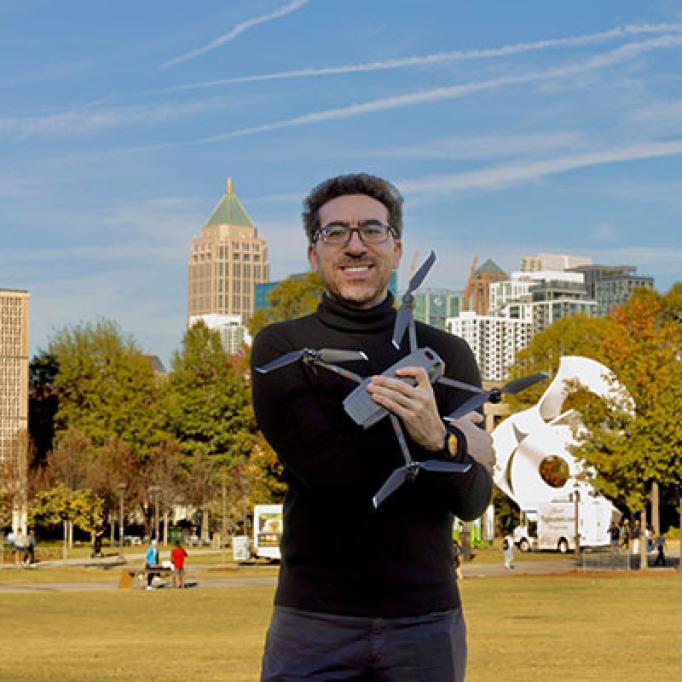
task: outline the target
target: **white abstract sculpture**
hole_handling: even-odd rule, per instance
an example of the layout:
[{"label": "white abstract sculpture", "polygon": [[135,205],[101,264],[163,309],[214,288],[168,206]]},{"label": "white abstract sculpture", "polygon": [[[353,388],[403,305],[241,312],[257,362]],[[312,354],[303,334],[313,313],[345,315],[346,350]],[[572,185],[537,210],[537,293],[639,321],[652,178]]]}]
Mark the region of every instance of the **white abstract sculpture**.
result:
[{"label": "white abstract sculpture", "polygon": [[[569,495],[578,490],[583,500],[587,494],[596,495],[591,483],[577,478],[585,467],[571,455],[570,447],[576,443],[570,427],[564,422],[572,411],[562,414],[562,406],[569,392],[566,382],[577,381],[583,387],[603,398],[613,396],[628,399],[627,393],[617,382],[613,373],[607,367],[589,358],[578,356],[563,356],[556,375],[538,403],[530,408],[512,415],[499,425],[492,433],[497,460],[494,478],[496,485],[520,506],[521,510],[536,510],[541,503],[569,499]],[[541,462],[551,455],[565,461],[569,476],[561,487],[554,487],[543,480],[540,470]]]}]

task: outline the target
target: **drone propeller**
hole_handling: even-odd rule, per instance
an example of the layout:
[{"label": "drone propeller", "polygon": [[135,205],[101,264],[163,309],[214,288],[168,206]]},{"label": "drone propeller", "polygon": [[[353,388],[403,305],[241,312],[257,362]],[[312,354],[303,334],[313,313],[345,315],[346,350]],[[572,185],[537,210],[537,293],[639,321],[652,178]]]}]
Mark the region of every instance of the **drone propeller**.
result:
[{"label": "drone propeller", "polygon": [[408,285],[408,289],[403,296],[401,305],[397,313],[392,342],[395,347],[399,348],[406,330],[412,318],[412,304],[414,300],[414,293],[421,285],[436,259],[435,252],[432,250],[429,256],[420,267],[410,280]]},{"label": "drone propeller", "polygon": [[317,350],[305,348],[297,351],[292,351],[281,356],[261,367],[256,368],[257,371],[264,374],[296,362],[302,359],[306,362],[323,362],[327,363],[346,362],[357,360],[368,360],[367,356],[364,352],[360,351],[329,349],[324,348]]},{"label": "drone propeller", "polygon": [[516,379],[511,381],[501,388],[494,388],[490,391],[486,391],[470,398],[449,415],[443,418],[446,421],[453,421],[466,414],[475,410],[488,400],[494,403],[500,403],[503,394],[516,394],[536,383],[549,377],[547,373],[543,372],[539,372],[528,376]]},{"label": "drone propeller", "polygon": [[377,508],[381,504],[407,480],[413,480],[417,475],[420,469],[427,471],[439,473],[467,473],[472,465],[453,462],[434,460],[428,460],[426,461],[413,461],[395,470],[391,474],[373,498],[374,507]]}]

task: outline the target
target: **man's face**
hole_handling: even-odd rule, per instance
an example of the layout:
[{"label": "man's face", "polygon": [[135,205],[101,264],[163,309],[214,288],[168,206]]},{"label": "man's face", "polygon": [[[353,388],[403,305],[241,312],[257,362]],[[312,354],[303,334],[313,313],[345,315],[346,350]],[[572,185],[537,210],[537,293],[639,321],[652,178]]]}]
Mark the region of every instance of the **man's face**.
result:
[{"label": "man's face", "polygon": [[[376,306],[385,299],[392,270],[398,267],[403,245],[391,234],[385,242],[378,244],[363,244],[357,232],[353,232],[350,241],[344,245],[325,244],[321,238],[308,246],[308,256],[312,269],[320,275],[328,294],[349,306],[362,309]],[[355,228],[361,222],[374,220],[388,225],[388,210],[381,202],[371,197],[359,194],[339,196],[323,204],[318,211],[319,225],[323,227],[333,222],[344,222]]]}]

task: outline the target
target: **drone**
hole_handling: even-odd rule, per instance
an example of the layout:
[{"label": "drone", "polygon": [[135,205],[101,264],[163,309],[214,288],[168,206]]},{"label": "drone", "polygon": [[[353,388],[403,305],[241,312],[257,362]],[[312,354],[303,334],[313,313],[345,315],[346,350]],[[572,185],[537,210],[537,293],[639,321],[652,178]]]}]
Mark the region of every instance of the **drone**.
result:
[{"label": "drone", "polygon": [[[375,402],[367,390],[372,377],[362,377],[334,363],[368,360],[367,355],[361,351],[304,348],[290,352],[256,369],[260,373],[265,374],[293,363],[301,361],[308,366],[324,368],[359,384],[344,400],[343,405],[346,412],[356,424],[366,429],[388,416],[390,420],[405,463],[393,471],[372,499],[375,508],[407,481],[414,481],[420,470],[439,473],[467,473],[473,465],[439,460],[416,461],[412,459],[399,418]],[[407,331],[410,353],[384,371],[382,375],[399,379],[413,386],[417,383],[413,377],[396,376],[396,371],[406,366],[415,366],[424,368],[432,384],[436,383],[475,394],[450,414],[444,417],[444,421],[451,422],[478,408],[487,401],[499,404],[504,394],[515,394],[549,376],[543,372],[514,380],[502,387],[487,391],[482,388],[443,376],[444,372],[444,362],[432,348],[418,347],[413,309],[415,292],[421,285],[436,260],[435,252],[431,251],[429,256],[411,278],[397,313],[391,342],[398,350]]]}]

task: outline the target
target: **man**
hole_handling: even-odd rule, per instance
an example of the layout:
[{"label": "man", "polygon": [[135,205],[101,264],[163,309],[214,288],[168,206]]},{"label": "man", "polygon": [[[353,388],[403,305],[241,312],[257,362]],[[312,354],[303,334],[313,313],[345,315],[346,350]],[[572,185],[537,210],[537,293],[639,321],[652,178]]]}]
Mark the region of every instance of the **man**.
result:
[{"label": "man", "polygon": [[666,565],[665,548],[666,550],[666,540],[665,535],[660,531],[654,542],[657,551],[657,555],[653,566],[661,566],[665,567]]},{"label": "man", "polygon": [[507,533],[503,539],[503,544],[504,564],[506,569],[510,570],[514,569],[513,561],[514,541],[513,537],[511,533]]},{"label": "man", "polygon": [[[295,363],[267,375],[252,372],[254,406],[259,425],[282,462],[289,489],[285,500],[281,571],[263,662],[262,680],[373,680],[445,682],[463,680],[466,657],[465,629],[454,572],[451,538],[453,513],[465,521],[478,517],[489,503],[494,458],[490,436],[476,426],[483,418],[472,413],[448,430],[441,418],[471,396],[467,392],[431,386],[424,368],[403,368],[398,374],[415,379],[416,386],[380,374],[410,351],[407,333],[399,351],[390,343],[396,314],[387,283],[402,254],[402,199],[392,184],[364,173],[327,179],[306,198],[304,218],[310,267],[321,276],[326,291],[315,315],[268,326],[257,335],[252,352],[252,364],[256,368],[294,349],[323,347],[365,351],[369,360],[346,363],[350,370],[373,379],[368,390],[375,401],[400,418],[413,459],[438,459],[472,463],[467,474],[421,473],[390,496],[377,510],[371,498],[403,458],[388,418],[365,430],[347,416],[341,402],[356,385],[332,373]],[[468,383],[480,384],[479,372],[470,350],[461,339],[419,323],[416,328],[419,345],[433,348],[445,361],[446,375]]]},{"label": "man", "polygon": [[173,581],[174,579],[174,587],[184,589],[185,587],[185,574],[184,563],[185,559],[188,555],[184,548],[182,546],[180,542],[176,542],[171,554],[171,559],[174,569]]},{"label": "man", "polygon": [[151,570],[159,565],[158,545],[157,541],[150,538],[148,546],[145,555],[145,568],[147,576],[147,590],[153,590],[153,579],[156,574]]},{"label": "man", "polygon": [[27,541],[27,563],[32,566],[35,562],[35,557],[36,537],[34,529],[30,528],[28,532]]},{"label": "man", "polygon": [[102,557],[102,543],[104,532],[103,526],[99,523],[97,523],[94,528],[93,533],[93,549],[91,554],[91,558]]}]

